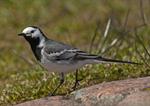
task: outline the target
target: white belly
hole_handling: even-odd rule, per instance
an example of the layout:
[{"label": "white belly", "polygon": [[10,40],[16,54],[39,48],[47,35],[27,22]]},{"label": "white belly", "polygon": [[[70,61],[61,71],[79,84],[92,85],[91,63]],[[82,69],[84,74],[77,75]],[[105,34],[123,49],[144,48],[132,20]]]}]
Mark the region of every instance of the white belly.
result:
[{"label": "white belly", "polygon": [[80,68],[86,64],[88,63],[85,61],[79,61],[74,63],[67,61],[57,61],[55,62],[48,60],[44,55],[41,60],[41,63],[44,67],[45,68],[50,72],[60,72],[58,73],[62,72],[65,73],[69,72],[74,71],[79,68]]},{"label": "white belly", "polygon": [[84,65],[82,61],[82,63],[80,62],[74,64],[68,63],[62,62],[64,63],[58,63],[46,62],[42,62],[42,64],[48,71],[53,72],[61,72],[65,73],[69,72],[74,71],[79,68],[80,68],[85,65],[85,63]]}]

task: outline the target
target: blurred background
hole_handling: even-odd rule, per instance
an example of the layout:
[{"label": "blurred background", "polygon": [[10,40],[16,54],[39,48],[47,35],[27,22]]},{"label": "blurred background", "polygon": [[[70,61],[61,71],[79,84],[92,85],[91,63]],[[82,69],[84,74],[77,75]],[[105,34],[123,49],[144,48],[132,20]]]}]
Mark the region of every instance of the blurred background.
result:
[{"label": "blurred background", "polygon": [[[85,67],[80,70],[79,77],[82,80],[78,89],[102,82],[116,80],[131,78],[141,77],[150,75],[150,67],[149,63],[150,59],[150,25],[150,0],[60,0],[19,0],[1,0],[0,3],[0,104],[3,105],[14,104],[46,96],[49,93],[56,87],[59,82],[57,74],[53,73],[48,73],[46,70],[39,66],[34,57],[27,42],[22,38],[17,36],[24,28],[28,26],[33,25],[40,27],[47,36],[52,39],[66,43],[79,48],[88,52],[101,55],[107,57],[115,59],[128,60],[142,63],[144,64],[139,66],[135,65],[105,64],[106,65],[90,65]],[[70,90],[73,85],[74,81],[74,73],[69,73],[71,74],[66,75],[66,81],[64,85],[58,90],[57,94],[64,94],[68,93],[68,89]]]}]

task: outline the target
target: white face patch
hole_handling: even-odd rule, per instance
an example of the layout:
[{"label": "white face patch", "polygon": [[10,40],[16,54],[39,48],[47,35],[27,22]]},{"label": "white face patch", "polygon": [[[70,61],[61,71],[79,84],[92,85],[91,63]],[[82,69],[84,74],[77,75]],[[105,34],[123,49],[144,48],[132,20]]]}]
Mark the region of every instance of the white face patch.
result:
[{"label": "white face patch", "polygon": [[35,30],[37,29],[30,27],[25,28],[22,32],[22,33],[26,34],[26,36],[32,36],[31,32],[33,31],[31,30]]},{"label": "white face patch", "polygon": [[39,38],[40,40],[40,42],[38,46],[41,47],[44,45],[45,39],[45,38],[40,30],[41,29],[39,29],[35,27],[28,27],[26,28],[21,32],[25,34],[24,36],[26,36],[30,37],[34,39],[35,38]]},{"label": "white face patch", "polygon": [[40,33],[39,29],[32,27],[28,27],[26,28],[21,32],[27,35],[25,36],[31,36],[32,38],[36,37],[40,37],[41,35],[41,31]]}]

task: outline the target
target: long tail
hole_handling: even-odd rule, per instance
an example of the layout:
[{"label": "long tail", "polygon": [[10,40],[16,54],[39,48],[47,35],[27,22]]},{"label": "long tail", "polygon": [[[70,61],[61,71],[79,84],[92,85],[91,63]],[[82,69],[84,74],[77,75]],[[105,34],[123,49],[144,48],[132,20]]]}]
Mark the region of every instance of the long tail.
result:
[{"label": "long tail", "polygon": [[[143,64],[129,61],[118,60],[106,58],[96,55],[89,54],[85,53],[80,53],[75,57],[82,60],[86,59],[84,60],[89,59],[93,59],[91,60],[95,59],[93,60],[98,60],[98,62],[104,62],[117,63],[130,64],[141,65]],[[92,62],[91,61],[91,63],[92,63]],[[96,61],[96,63],[97,63],[97,62]]]},{"label": "long tail", "polygon": [[128,61],[119,60],[111,59],[106,58],[99,56],[97,59],[104,62],[108,62],[117,63],[130,64],[141,65],[141,63],[139,63]]}]

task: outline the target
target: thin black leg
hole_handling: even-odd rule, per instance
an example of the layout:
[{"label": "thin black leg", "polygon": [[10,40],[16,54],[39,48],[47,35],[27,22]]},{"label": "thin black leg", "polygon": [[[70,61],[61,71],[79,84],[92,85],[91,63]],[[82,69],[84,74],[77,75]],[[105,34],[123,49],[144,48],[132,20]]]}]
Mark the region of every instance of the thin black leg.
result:
[{"label": "thin black leg", "polygon": [[74,90],[76,90],[77,85],[79,85],[79,81],[80,81],[78,78],[78,70],[76,70],[75,77],[75,82],[73,87],[71,88]]},{"label": "thin black leg", "polygon": [[64,82],[64,73],[61,73],[60,76],[60,83],[59,84],[53,91],[49,96],[54,96],[54,95],[57,90]]}]

